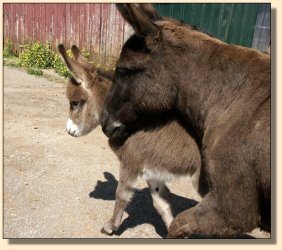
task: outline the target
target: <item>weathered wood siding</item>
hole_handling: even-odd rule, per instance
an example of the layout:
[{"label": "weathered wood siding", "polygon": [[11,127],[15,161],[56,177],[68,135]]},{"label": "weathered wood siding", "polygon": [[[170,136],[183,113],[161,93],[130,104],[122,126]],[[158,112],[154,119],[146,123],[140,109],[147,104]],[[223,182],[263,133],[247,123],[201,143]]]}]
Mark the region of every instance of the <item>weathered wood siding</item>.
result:
[{"label": "weathered wood siding", "polygon": [[[14,50],[18,51],[22,45],[35,40],[43,42],[48,42],[55,49],[59,43],[63,43],[68,48],[73,44],[88,50],[94,60],[104,64],[112,65],[119,54],[124,41],[128,38],[132,31],[131,27],[122,19],[114,4],[98,3],[80,3],[76,4],[68,3],[4,3],[4,39],[8,39],[12,40],[15,46]],[[183,20],[217,36],[226,42],[238,44],[251,47],[253,39],[255,25],[260,4],[188,4],[157,3],[155,5],[160,15],[167,16],[171,16]]]},{"label": "weathered wood siding", "polygon": [[122,19],[114,4],[104,4],[81,3],[77,4],[65,3],[12,3],[5,3],[3,8],[4,20],[4,39],[9,39],[13,41],[15,52],[19,52],[22,46],[30,42],[35,41],[47,42],[51,44],[52,48],[56,49],[57,45],[62,43],[68,48],[74,44],[89,51],[93,59],[103,64],[112,64],[115,59],[119,54],[123,44],[132,31],[130,26]]}]

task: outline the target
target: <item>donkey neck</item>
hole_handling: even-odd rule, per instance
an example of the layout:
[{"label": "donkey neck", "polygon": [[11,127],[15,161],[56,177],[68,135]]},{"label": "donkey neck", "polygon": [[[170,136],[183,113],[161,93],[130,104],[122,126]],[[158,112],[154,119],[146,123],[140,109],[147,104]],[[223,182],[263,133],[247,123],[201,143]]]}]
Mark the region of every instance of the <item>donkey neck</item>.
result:
[{"label": "donkey neck", "polygon": [[[182,60],[182,65],[178,65],[183,68],[183,74],[178,79],[178,97],[177,108],[182,114],[196,130],[201,137],[204,134],[206,129],[228,110],[235,103],[241,103],[243,99],[246,103],[249,97],[251,99],[259,95],[267,96],[269,92],[266,81],[255,79],[256,75],[262,70],[270,73],[269,57],[257,51],[237,46],[222,44],[210,44],[197,53],[191,53],[191,49],[183,58],[189,58]],[[256,88],[264,89],[259,94],[253,93],[254,97],[248,95]]]}]

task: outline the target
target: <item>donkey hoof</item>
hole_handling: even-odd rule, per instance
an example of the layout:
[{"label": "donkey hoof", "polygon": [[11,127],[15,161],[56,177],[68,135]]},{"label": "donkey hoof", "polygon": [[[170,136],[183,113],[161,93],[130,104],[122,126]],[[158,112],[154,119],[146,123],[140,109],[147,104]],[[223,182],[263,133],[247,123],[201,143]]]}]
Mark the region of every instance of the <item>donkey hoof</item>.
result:
[{"label": "donkey hoof", "polygon": [[111,222],[110,221],[106,223],[101,230],[102,233],[107,235],[111,235],[114,234],[115,230]]}]

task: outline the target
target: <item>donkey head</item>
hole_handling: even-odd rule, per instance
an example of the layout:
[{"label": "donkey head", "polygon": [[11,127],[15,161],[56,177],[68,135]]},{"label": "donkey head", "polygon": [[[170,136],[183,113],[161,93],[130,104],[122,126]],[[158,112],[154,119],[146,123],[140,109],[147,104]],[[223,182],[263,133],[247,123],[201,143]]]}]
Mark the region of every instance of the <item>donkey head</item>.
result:
[{"label": "donkey head", "polygon": [[[172,110],[177,106],[178,87],[184,76],[183,72],[189,70],[189,62],[193,60],[197,56],[193,53],[199,45],[201,40],[198,36],[203,36],[208,40],[208,35],[202,34],[189,25],[173,19],[159,17],[152,4],[117,4],[118,9],[124,18],[133,27],[135,34],[127,40],[123,47],[119,58],[116,65],[115,73],[111,89],[106,99],[102,115],[101,123],[104,132],[108,137],[112,137],[122,135],[125,130],[132,126],[136,125],[138,120],[142,115],[151,116],[159,115]],[[186,41],[192,38],[196,41],[187,46]],[[184,64],[186,68],[182,68]]]},{"label": "donkey head", "polygon": [[99,123],[100,114],[104,100],[110,86],[112,76],[106,76],[91,63],[88,62],[82,55],[77,47],[74,44],[71,49],[74,59],[67,56],[64,46],[61,44],[58,49],[64,61],[72,75],[68,82],[66,94],[70,103],[69,114],[69,118],[67,124],[67,132],[71,135],[76,137],[84,135],[96,128]]}]

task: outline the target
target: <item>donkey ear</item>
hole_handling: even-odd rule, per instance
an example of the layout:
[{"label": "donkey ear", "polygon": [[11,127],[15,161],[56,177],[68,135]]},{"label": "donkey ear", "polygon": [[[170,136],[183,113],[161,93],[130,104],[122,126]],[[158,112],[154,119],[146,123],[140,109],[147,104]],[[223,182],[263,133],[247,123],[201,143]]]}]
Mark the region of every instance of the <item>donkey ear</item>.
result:
[{"label": "donkey ear", "polygon": [[58,46],[58,50],[63,60],[68,68],[71,72],[74,70],[73,67],[74,65],[73,64],[74,62],[67,56],[65,48],[63,44],[59,44]]},{"label": "donkey ear", "polygon": [[157,36],[159,33],[158,27],[154,24],[152,20],[157,14],[158,13],[154,10],[153,6],[145,6],[141,4],[116,4],[117,8],[123,17],[132,27],[137,34],[137,35],[146,36],[148,35],[153,36]]},{"label": "donkey ear", "polygon": [[75,60],[83,66],[88,70],[92,72],[93,72],[97,69],[96,68],[93,63],[88,62],[86,58],[82,55],[80,51],[76,45],[73,45],[71,48],[71,50]]},{"label": "donkey ear", "polygon": [[102,78],[107,78],[108,80],[113,81],[114,75],[114,71],[108,71],[101,69],[97,69],[97,71],[96,71],[98,75],[104,77]]},{"label": "donkey ear", "polygon": [[63,43],[58,46],[58,50],[62,57],[65,63],[76,82],[80,84],[83,84],[84,87],[87,88],[87,84],[91,79],[91,73],[79,63],[67,56]]},{"label": "donkey ear", "polygon": [[151,20],[159,18],[158,14],[156,10],[153,5],[154,4],[148,3],[143,3],[141,4],[140,5],[140,6],[142,10]]}]

